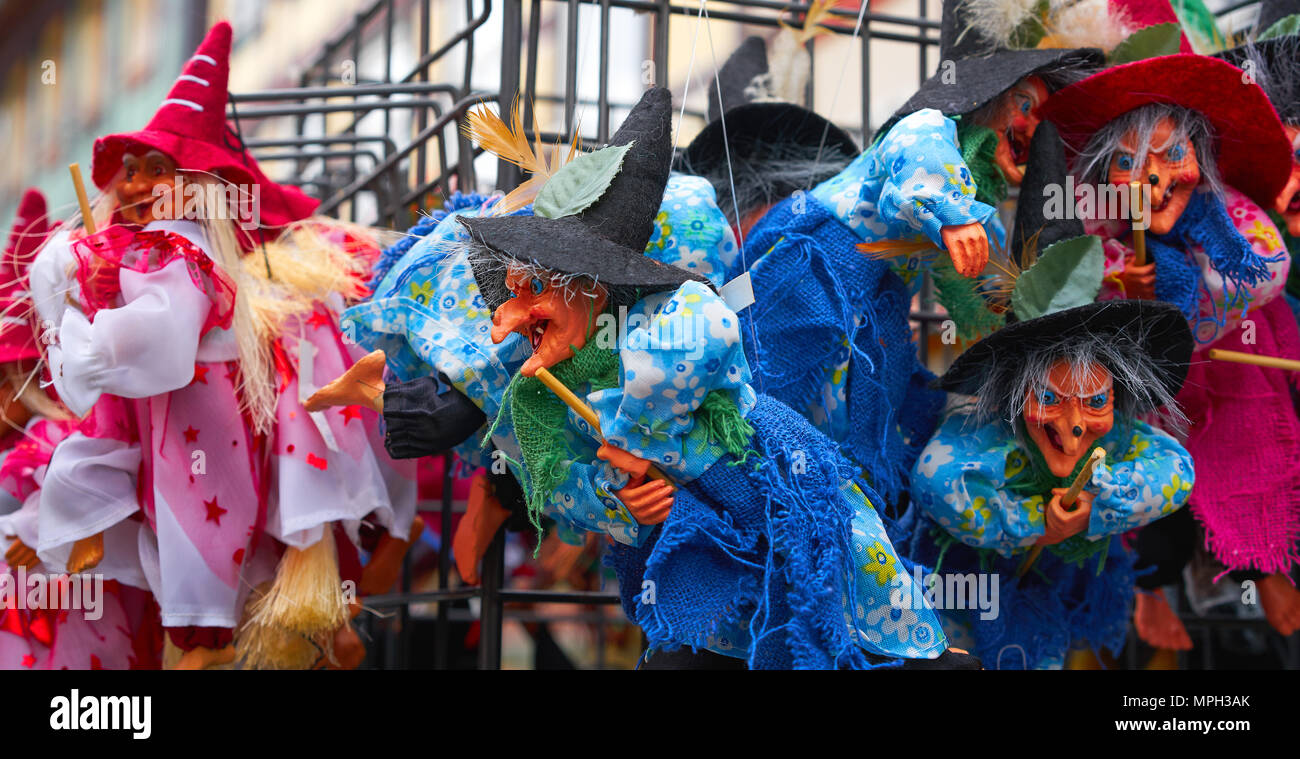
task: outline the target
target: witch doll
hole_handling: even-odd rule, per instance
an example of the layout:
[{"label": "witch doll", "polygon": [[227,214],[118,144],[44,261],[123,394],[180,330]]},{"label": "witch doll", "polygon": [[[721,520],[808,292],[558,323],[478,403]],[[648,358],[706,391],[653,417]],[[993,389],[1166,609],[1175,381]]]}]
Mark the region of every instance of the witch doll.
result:
[{"label": "witch doll", "polygon": [[[1300,359],[1300,330],[1281,296],[1291,261],[1278,231],[1263,209],[1273,204],[1287,183],[1292,147],[1263,90],[1240,69],[1216,58],[1179,54],[1116,66],[1054,94],[1043,115],[1057,124],[1072,153],[1072,172],[1078,181],[1079,213],[1106,242],[1106,275],[1098,298],[1146,298],[1175,304],[1193,328],[1198,352],[1178,400],[1190,421],[1186,445],[1196,461],[1199,481],[1189,509],[1203,530],[1206,549],[1230,571],[1259,573],[1259,600],[1271,624],[1286,635],[1300,626],[1300,594],[1286,576],[1300,557],[1296,548],[1300,529],[1300,431],[1287,373],[1280,370],[1211,358],[1219,352]],[[1126,208],[1110,214],[1101,202],[1088,209],[1084,199],[1137,181],[1150,201],[1141,211],[1146,261],[1137,258],[1135,233]],[[1177,622],[1162,594],[1139,596],[1138,628],[1172,630],[1167,639],[1180,640]]]},{"label": "witch doll", "polygon": [[[501,198],[454,194],[446,207],[431,214],[420,239],[399,256],[389,251],[383,259],[394,261],[375,284],[372,298],[345,311],[340,320],[351,340],[374,352],[308,400],[308,410],[352,404],[370,405],[384,415],[386,447],[393,457],[410,458],[454,451],[461,463],[486,470],[471,490],[467,513],[456,529],[452,548],[462,580],[478,582],[478,562],[499,527],[507,521],[516,531],[529,525],[520,490],[519,447],[508,419],[493,424],[490,448],[480,445],[486,423],[497,418],[506,386],[530,353],[527,339],[517,334],[495,344],[490,340],[491,314],[480,295],[467,256],[468,231],[456,219],[495,214],[522,201],[519,213],[527,213],[535,190],[525,187]],[[719,287],[737,251],[731,231],[716,204],[712,187],[702,178],[673,173],[669,178],[644,252],[647,257],[705,277]],[[584,497],[587,465],[573,461],[566,466],[569,478],[547,502],[544,516],[562,542],[572,546],[584,545],[588,534],[601,533],[618,542],[638,545],[648,536],[627,512]],[[530,155],[521,165],[543,178],[560,165],[540,165],[525,134],[516,133],[490,111],[482,109],[470,113],[471,135],[501,151],[506,143]],[[493,142],[486,134],[509,135],[503,143]],[[584,455],[594,459],[595,444]]]},{"label": "witch doll", "polygon": [[[343,299],[360,295],[357,261],[318,230],[325,222],[290,228],[310,216],[316,202],[267,178],[225,124],[231,28],[223,21],[212,28],[145,130],[103,137],[96,141],[91,178],[105,192],[96,209],[82,215],[88,235],[66,229],[53,236],[32,265],[33,300],[44,325],[51,375],[61,400],[88,423],[57,447],[41,490],[39,555],[70,571],[143,572],[157,598],[177,668],[227,665],[236,657],[235,631],[242,624],[248,666],[302,638],[294,650],[314,658],[307,636],[330,636],[348,620],[335,547],[336,522],[356,541],[362,519],[370,519],[405,541],[414,512],[414,482],[395,475],[377,437],[374,412],[359,407],[314,415],[301,408],[317,377],[336,376],[354,360],[337,332],[336,313]],[[140,520],[147,526],[138,541],[122,533]]]},{"label": "witch doll", "polygon": [[[14,505],[13,510],[0,508],[0,536],[4,552],[0,567],[1,582],[25,597],[75,591],[75,585],[93,582],[90,576],[73,579],[45,567],[38,556],[40,490],[53,449],[79,426],[73,416],[49,395],[37,340],[37,323],[27,288],[28,266],[49,231],[44,195],[32,188],[24,194],[9,242],[0,264],[0,422],[4,425],[3,461],[0,465],[0,488]],[[161,630],[157,623],[157,608],[141,577],[137,587],[107,579],[96,610],[47,604],[47,608],[30,608],[13,603],[13,594],[0,603],[0,669],[116,669],[157,668],[161,651]],[[27,578],[48,580],[41,592]]]},{"label": "witch doll", "polygon": [[[1176,307],[1137,299],[1093,302],[1102,277],[1101,239],[1083,233],[1078,221],[1058,220],[1038,226],[1039,214],[1025,212],[1043,202],[1031,168],[1017,221],[1016,235],[1030,240],[1018,259],[1002,263],[1008,325],[967,349],[937,383],[955,395],[948,414],[921,454],[912,475],[913,502],[929,521],[909,541],[913,559],[934,567],[939,581],[968,573],[993,573],[1000,585],[1000,607],[993,615],[977,611],[945,611],[955,641],[969,634],[976,655],[998,667],[1050,668],[1062,665],[1070,647],[1081,642],[1118,652],[1125,637],[1134,581],[1133,558],[1120,542],[1120,534],[1175,512],[1185,504],[1194,478],[1191,457],[1175,438],[1139,418],[1161,408],[1175,426],[1180,418],[1174,399],[1186,375],[1192,348],[1191,330]],[[1036,148],[1055,136],[1046,124],[1033,141]]]}]

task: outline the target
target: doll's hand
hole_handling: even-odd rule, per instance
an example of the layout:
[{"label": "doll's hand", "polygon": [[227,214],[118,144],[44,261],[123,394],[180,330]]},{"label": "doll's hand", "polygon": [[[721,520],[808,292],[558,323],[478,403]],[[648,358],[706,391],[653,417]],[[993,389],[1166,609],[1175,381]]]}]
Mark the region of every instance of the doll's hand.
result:
[{"label": "doll's hand", "polygon": [[623,472],[633,479],[639,479],[644,478],[650,466],[650,461],[636,456],[622,449],[604,442],[597,451],[597,457],[608,462],[615,468]]},{"label": "doll's hand", "polygon": [[1119,277],[1124,288],[1126,298],[1155,300],[1154,287],[1154,274],[1155,264],[1151,263],[1141,266],[1126,262],[1124,270],[1120,273]]},{"label": "doll's hand", "polygon": [[33,569],[40,561],[35,551],[20,539],[15,539],[4,554],[5,561],[11,568],[24,567],[29,570]]},{"label": "doll's hand", "polygon": [[91,570],[101,562],[104,556],[104,544],[103,533],[101,532],[74,542],[67,564],[68,574],[74,574]]},{"label": "doll's hand", "polygon": [[643,525],[652,525],[661,523],[667,519],[671,511],[673,500],[673,487],[665,480],[646,480],[643,476],[631,479],[628,485],[615,493],[637,522]]},{"label": "doll's hand", "polygon": [[303,408],[309,412],[321,411],[329,407],[359,405],[382,413],[385,384],[383,378],[386,358],[383,350],[376,350],[361,358],[344,373],[310,396]]},{"label": "doll's hand", "polygon": [[987,264],[989,253],[989,244],[986,232],[980,223],[973,222],[968,224],[942,227],[941,232],[942,239],[957,272],[965,277],[972,278],[979,275]]},{"label": "doll's hand", "polygon": [[1068,488],[1053,488],[1053,495],[1046,512],[1045,534],[1036,542],[1040,545],[1054,545],[1086,529],[1090,519],[1093,494],[1082,490],[1075,502],[1072,510],[1068,510],[1060,503]]}]

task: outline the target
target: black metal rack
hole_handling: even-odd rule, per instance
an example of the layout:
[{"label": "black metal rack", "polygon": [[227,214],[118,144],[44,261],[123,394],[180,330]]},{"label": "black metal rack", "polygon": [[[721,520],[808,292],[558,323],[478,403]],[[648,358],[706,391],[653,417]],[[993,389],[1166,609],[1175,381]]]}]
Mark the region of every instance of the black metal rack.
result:
[{"label": "black metal rack", "polygon": [[[609,74],[614,52],[611,12],[628,10],[650,20],[649,48],[656,82],[667,82],[672,17],[700,18],[705,4],[696,0],[438,0],[376,0],[324,47],[293,88],[232,94],[229,113],[249,147],[272,175],[286,175],[323,201],[319,212],[354,221],[405,230],[423,209],[436,207],[455,189],[473,190],[479,186],[477,150],[460,132],[469,108],[491,100],[507,108],[516,92],[524,92],[525,125],[537,104],[561,108],[564,135],[573,134],[578,107],[596,107],[595,140],[604,141],[611,132],[611,111],[632,106],[633,95],[612,93]],[[438,518],[443,544],[438,553],[438,589],[412,593],[409,561],[398,593],[366,599],[367,607],[390,617],[369,617],[362,628],[378,646],[367,661],[367,667],[406,668],[414,662],[411,605],[436,602],[431,655],[420,659],[436,668],[449,667],[452,627],[474,617],[456,604],[478,603],[478,667],[500,668],[504,618],[545,618],[514,607],[518,604],[578,604],[598,610],[619,603],[612,592],[524,590],[509,587],[505,575],[506,536],[500,531],[486,554],[479,587],[452,587],[449,550],[453,514],[450,456]],[[916,45],[919,65],[911,74],[918,86],[929,75],[938,38],[940,1],[915,0],[913,17],[844,9],[832,12],[843,22],[833,33],[857,37],[861,82],[861,138],[871,131],[871,45],[878,40]],[[706,23],[774,28],[782,21],[798,23],[808,2],[766,0],[708,2]],[[555,92],[538,83],[542,30],[562,17],[565,54],[563,85]],[[593,31],[583,23],[582,7],[597,8],[599,83],[595,100],[579,98],[577,50]],[[473,88],[476,65],[483,66],[483,36],[496,25],[500,32],[499,81],[488,90]],[[946,317],[934,310],[932,288],[927,280],[914,320],[919,324],[921,352],[926,359],[932,326]],[[1194,639],[1226,625],[1267,630],[1260,621],[1187,617]],[[463,23],[443,39],[432,38],[433,8],[463,8]],[[412,25],[418,30],[413,63],[395,71],[396,33]],[[497,162],[495,189],[508,190],[521,180],[515,166]],[[1294,635],[1277,653],[1285,667],[1300,668],[1300,648]],[[370,78],[348,76],[367,55],[382,62]],[[454,82],[433,80],[438,66],[457,69]],[[699,87],[712,68],[696,61]],[[1137,663],[1135,645],[1126,656],[1131,666]],[[809,103],[818,77],[813,75],[808,86]],[[1247,2],[1224,8],[1224,14],[1242,8]],[[1207,651],[1201,666],[1213,666]]]}]

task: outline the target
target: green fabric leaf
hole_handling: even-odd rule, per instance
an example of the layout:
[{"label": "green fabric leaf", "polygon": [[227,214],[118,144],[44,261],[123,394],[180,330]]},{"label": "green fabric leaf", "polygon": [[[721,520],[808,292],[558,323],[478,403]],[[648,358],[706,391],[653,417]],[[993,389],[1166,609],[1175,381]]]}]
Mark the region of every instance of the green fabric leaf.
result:
[{"label": "green fabric leaf", "polygon": [[1259,35],[1258,41],[1263,41],[1279,37],[1294,35],[1300,33],[1300,14],[1291,14],[1280,19]]},{"label": "green fabric leaf", "polygon": [[1217,22],[1217,18],[1202,0],[1173,0],[1172,5],[1176,15],[1191,41],[1196,52],[1206,52],[1223,49],[1225,41]]},{"label": "green fabric leaf", "polygon": [[1168,22],[1150,26],[1136,32],[1128,37],[1113,49],[1108,57],[1111,64],[1115,65],[1137,61],[1160,56],[1180,53],[1181,37],[1181,27],[1178,23]]},{"label": "green fabric leaf", "polygon": [[1020,275],[1013,290],[1011,304],[1017,318],[1023,321],[1093,302],[1100,288],[1104,267],[1104,255],[1100,238],[1094,235],[1085,235],[1056,242],[1041,252],[1036,263]]},{"label": "green fabric leaf", "polygon": [[597,201],[605,192],[620,169],[626,152],[635,142],[624,145],[607,147],[593,152],[578,155],[553,175],[538,193],[534,203],[534,213],[538,216],[555,219],[580,213]]}]

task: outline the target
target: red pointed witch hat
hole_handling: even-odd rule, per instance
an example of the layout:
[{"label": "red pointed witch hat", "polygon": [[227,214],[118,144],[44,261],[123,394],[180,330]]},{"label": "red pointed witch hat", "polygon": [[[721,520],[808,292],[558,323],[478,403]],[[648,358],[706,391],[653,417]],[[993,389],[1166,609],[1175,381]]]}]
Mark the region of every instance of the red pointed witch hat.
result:
[{"label": "red pointed witch hat", "polygon": [[195,172],[209,172],[237,185],[260,185],[260,225],[273,237],[280,227],[309,216],[319,203],[296,188],[277,184],[267,177],[226,124],[225,109],[228,97],[229,59],[232,32],[229,23],[222,21],[212,27],[146,127],[140,131],[101,137],[95,141],[91,178],[99,188],[106,190],[122,166],[123,154],[132,146],[156,149],[170,157],[179,169]]}]

